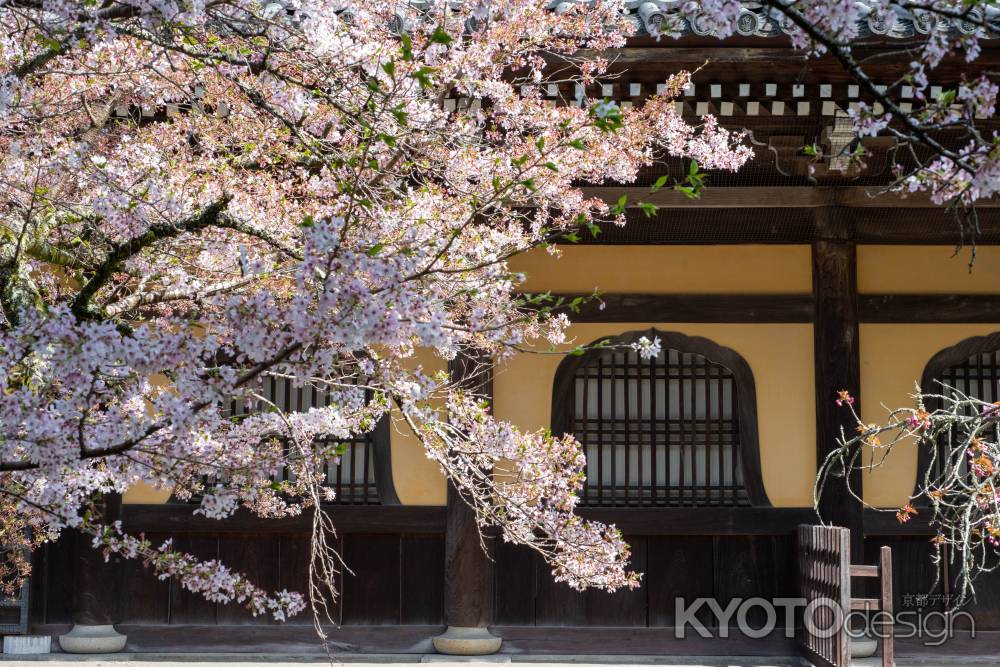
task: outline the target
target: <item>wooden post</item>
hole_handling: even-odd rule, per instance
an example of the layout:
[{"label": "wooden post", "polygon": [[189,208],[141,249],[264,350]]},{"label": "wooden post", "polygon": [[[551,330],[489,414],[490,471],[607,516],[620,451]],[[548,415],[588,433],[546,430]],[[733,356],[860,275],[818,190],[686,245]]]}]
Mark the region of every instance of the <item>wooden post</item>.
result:
[{"label": "wooden post", "polygon": [[894,663],[894,615],[892,581],[892,563],[891,548],[883,545],[880,549],[880,557],[879,568],[881,589],[880,594],[880,616],[884,622],[881,627],[882,659],[882,667],[893,667]]},{"label": "wooden post", "polygon": [[[855,398],[854,408],[860,413],[860,367],[856,264],[856,253],[852,225],[836,214],[836,210],[827,207],[815,209],[815,237],[812,248],[815,309],[814,334],[817,434],[817,465],[821,465],[830,451],[836,448],[841,427],[848,436],[855,434],[856,425],[847,407],[838,407],[835,403],[838,390],[847,389]],[[822,519],[850,529],[852,562],[863,561],[863,526],[861,505],[849,495],[843,478],[829,478],[823,490],[819,506]],[[860,471],[856,470],[850,473],[850,485],[860,496],[862,485]]]},{"label": "wooden post", "polygon": [[[484,655],[494,653],[500,649],[501,639],[491,634],[486,627],[494,620],[494,571],[492,558],[484,552],[474,511],[468,506],[457,489],[448,482],[445,558],[445,609],[448,628],[444,634],[433,639],[434,648],[441,653],[456,655]],[[490,360],[461,355],[448,365],[453,380],[493,403],[492,364]]]},{"label": "wooden post", "polygon": [[[113,627],[114,583],[113,569],[117,559],[105,562],[102,552],[92,547],[90,536],[80,534],[76,542],[74,565],[76,586],[74,596],[72,620],[74,624],[70,632],[59,637],[60,648],[67,653],[109,653],[121,651],[125,647],[127,636],[118,633]],[[107,523],[115,522],[120,512],[121,495],[105,496],[100,502],[102,520]]]}]

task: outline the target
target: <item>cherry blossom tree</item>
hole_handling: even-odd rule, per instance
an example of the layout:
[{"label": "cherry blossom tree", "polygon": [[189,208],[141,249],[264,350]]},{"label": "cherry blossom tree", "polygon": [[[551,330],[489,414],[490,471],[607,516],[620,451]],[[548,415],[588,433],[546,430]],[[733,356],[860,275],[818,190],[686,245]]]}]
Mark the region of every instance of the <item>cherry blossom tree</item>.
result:
[{"label": "cherry blossom tree", "polygon": [[[684,73],[670,80],[667,92],[633,111],[608,104],[552,107],[540,95],[546,52],[571,58],[581,48],[601,50],[622,44],[629,27],[613,2],[557,13],[529,0],[397,8],[370,3],[221,1],[89,2],[13,1],[0,3],[0,204],[3,240],[0,246],[0,485],[8,540],[30,529],[36,543],[73,528],[91,535],[95,547],[147,562],[156,572],[216,601],[234,601],[281,619],[305,608],[301,593],[263,591],[238,573],[124,532],[103,513],[101,498],[141,482],[201,500],[194,512],[221,519],[242,508],[272,519],[312,511],[314,542],[309,595],[320,618],[339,563],[329,546],[336,514],[322,507],[332,494],[321,471],[343,452],[335,442],[370,431],[383,417],[406,421],[475,510],[481,523],[498,525],[504,539],[535,549],[551,564],[555,577],[576,588],[636,586],[639,575],[628,570],[628,548],[616,529],[574,515],[583,454],[573,437],[521,432],[501,421],[446,374],[427,372],[408,363],[417,348],[430,348],[446,360],[462,355],[503,359],[536,339],[562,344],[568,320],[541,297],[520,296],[507,258],[599,220],[622,219],[622,210],[583,196],[576,182],[629,181],[661,151],[716,169],[737,169],[752,152],[709,118],[699,128],[684,123],[669,102],[687,83]],[[327,394],[330,406],[286,414],[268,401],[260,383],[271,376]],[[575,80],[595,82],[608,64],[597,58],[574,61]],[[256,407],[239,417],[225,411],[233,400]],[[642,353],[656,355],[658,341],[643,341]],[[23,575],[24,563],[11,563],[7,574]],[[507,474],[491,474],[501,460]]]},{"label": "cherry blossom tree", "polygon": [[[605,49],[621,46],[634,29],[615,0],[553,6],[534,0],[385,4],[315,0],[0,0],[0,504],[5,542],[35,546],[70,528],[89,534],[95,547],[144,561],[158,573],[216,601],[234,601],[281,619],[307,606],[301,592],[263,591],[238,573],[124,532],[102,512],[102,498],[142,482],[201,500],[194,511],[219,520],[242,508],[267,519],[311,512],[314,531],[309,596],[319,625],[340,561],[328,545],[336,524],[321,470],[343,453],[334,442],[369,432],[381,418],[404,422],[420,436],[428,455],[463,492],[482,525],[497,525],[504,539],[534,549],[551,565],[554,575],[575,588],[636,586],[625,543],[614,527],[582,520],[573,513],[582,479],[582,450],[571,436],[524,432],[496,419],[456,378],[412,367],[416,349],[431,348],[440,356],[502,359],[536,343],[563,344],[569,319],[546,295],[523,295],[508,258],[573,233],[598,233],[599,223],[623,221],[623,208],[585,197],[577,183],[632,182],[641,169],[664,155],[685,158],[702,169],[737,170],[752,154],[743,137],[706,116],[695,127],[681,119],[671,101],[689,80],[678,71],[661,93],[628,110],[611,103],[553,105],[540,94],[549,82],[594,84],[608,73]],[[899,174],[898,186],[969,204],[996,191],[994,138],[975,133],[972,109],[994,104],[996,86],[981,79],[907,117],[880,90],[883,111],[865,110],[856,117],[859,135],[881,131],[934,150],[933,158]],[[862,67],[851,59],[850,43],[860,15],[854,3],[805,1],[763,6],[788,22],[794,44],[812,54],[830,52],[872,92]],[[905,78],[924,94],[927,70],[956,47],[973,59],[991,16],[972,16],[977,3],[875,2],[870,15],[906,10],[980,21],[971,35],[933,30]],[[265,378],[282,378],[327,394],[330,406],[286,414],[260,390]],[[735,0],[676,4],[681,19],[702,20],[722,38],[734,31],[742,5]],[[935,131],[955,125],[968,129],[969,145],[958,153],[935,143]],[[8,580],[24,575],[26,563],[7,561]],[[237,417],[223,407],[235,401],[256,407]],[[642,355],[657,355],[659,342],[637,343]],[[572,65],[554,72],[546,55]]]}]

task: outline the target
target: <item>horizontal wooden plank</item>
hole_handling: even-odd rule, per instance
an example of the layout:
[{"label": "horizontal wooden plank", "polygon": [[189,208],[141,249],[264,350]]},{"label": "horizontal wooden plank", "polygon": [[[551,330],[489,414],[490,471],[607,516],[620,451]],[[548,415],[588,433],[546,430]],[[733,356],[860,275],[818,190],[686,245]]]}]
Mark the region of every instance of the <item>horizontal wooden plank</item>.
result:
[{"label": "horizontal wooden plank", "polygon": [[930,537],[936,534],[935,530],[929,523],[928,517],[931,511],[927,510],[921,511],[918,506],[918,514],[911,517],[906,523],[900,523],[892,511],[881,511],[869,508],[863,509],[864,525],[864,532],[866,536],[924,536]]},{"label": "horizontal wooden plank", "polygon": [[877,598],[851,598],[851,610],[879,610],[881,607],[881,601]]},{"label": "horizontal wooden plank", "polygon": [[[631,294],[607,294],[591,300],[580,307],[578,312],[566,311],[572,321],[579,322],[662,322],[737,323],[751,322],[766,323],[800,323],[811,322],[813,318],[813,299],[811,294],[794,295],[712,294],[697,295]],[[555,296],[571,301],[576,297],[589,295],[560,294]]]},{"label": "horizontal wooden plank", "polygon": [[660,208],[672,209],[679,208],[732,208],[741,209],[750,207],[759,208],[811,208],[835,205],[834,189],[823,187],[801,187],[797,186],[783,187],[709,187],[704,189],[699,198],[691,198],[670,188],[664,188],[652,193],[648,187],[627,187],[611,186],[607,187],[581,187],[584,196],[602,199],[610,203],[618,202],[622,196],[627,198],[627,207],[637,207],[640,202],[653,204]]},{"label": "horizontal wooden plank", "polygon": [[[905,208],[938,209],[942,208],[933,204],[925,193],[914,193],[904,197],[891,193],[885,193],[876,187],[852,186],[835,187],[825,186],[745,186],[711,187],[704,189],[699,197],[694,199],[670,188],[664,188],[652,193],[648,187],[592,186],[580,188],[586,196],[599,198],[612,203],[626,196],[627,206],[636,207],[641,202],[653,204],[660,208],[810,208],[835,206],[845,208]],[[979,208],[1000,208],[1000,199],[995,198],[976,203]]]},{"label": "horizontal wooden plank", "polygon": [[[307,533],[311,532],[312,516],[307,513],[301,516],[278,519],[263,519],[243,510],[224,520],[216,520],[192,513],[196,506],[180,504],[158,505],[123,505],[121,516],[124,529],[131,532],[159,532],[172,534],[215,534],[230,533],[285,534]],[[328,510],[339,533],[443,533],[445,529],[445,506],[330,506]]]},{"label": "horizontal wooden plank", "polygon": [[874,565],[850,565],[850,575],[853,577],[879,577],[879,567]]},{"label": "horizontal wooden plank", "polygon": [[880,295],[868,294],[858,296],[859,316],[862,322],[877,323],[901,322],[906,323],[1000,323],[1000,294],[906,294]]},{"label": "horizontal wooden plank", "polygon": [[580,508],[579,513],[585,518],[613,524],[627,535],[695,535],[710,536],[733,535],[790,535],[795,533],[799,524],[816,522],[816,512],[811,508],[776,508],[772,507],[744,508],[637,508]]}]

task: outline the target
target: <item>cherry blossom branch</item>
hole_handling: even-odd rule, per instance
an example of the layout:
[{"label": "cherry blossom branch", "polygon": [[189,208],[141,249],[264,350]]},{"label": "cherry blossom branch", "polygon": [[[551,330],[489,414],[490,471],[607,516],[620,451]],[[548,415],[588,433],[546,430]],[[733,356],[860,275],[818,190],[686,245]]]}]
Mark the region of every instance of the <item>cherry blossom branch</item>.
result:
[{"label": "cherry blossom branch", "polygon": [[[816,500],[825,487],[831,484],[845,484],[854,500],[875,511],[894,512],[899,523],[909,522],[913,516],[925,513],[930,526],[935,529],[933,562],[941,567],[946,561],[958,572],[955,609],[975,598],[975,581],[980,575],[995,570],[1000,563],[1000,406],[967,395],[943,384],[941,394],[922,393],[918,387],[914,396],[916,407],[891,410],[882,424],[863,423],[853,409],[853,399],[847,391],[841,391],[836,403],[843,408],[850,410],[857,425],[855,435],[839,434],[839,447],[828,455],[821,467],[815,490]],[[927,463],[908,502],[898,510],[872,507],[850,486],[851,470],[870,471],[885,464],[894,450],[900,447],[913,447],[927,453],[917,459]],[[930,401],[942,406],[930,412],[925,407]]]}]

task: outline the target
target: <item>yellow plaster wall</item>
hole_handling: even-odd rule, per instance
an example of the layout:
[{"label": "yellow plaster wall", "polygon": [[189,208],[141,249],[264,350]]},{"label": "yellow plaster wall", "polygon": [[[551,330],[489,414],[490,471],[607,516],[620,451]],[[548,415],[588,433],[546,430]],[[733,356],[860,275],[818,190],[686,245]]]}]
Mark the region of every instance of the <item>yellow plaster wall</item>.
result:
[{"label": "yellow plaster wall", "polygon": [[[996,324],[861,324],[860,329],[861,386],[862,419],[870,423],[884,422],[889,409],[914,406],[912,395],[916,384],[920,381],[925,365],[934,354],[969,337],[991,333],[1000,329]],[[863,482],[863,495],[867,503],[884,507],[899,507],[905,503],[915,484],[917,471],[917,449],[912,443],[905,443],[895,449],[880,467],[865,472]]]},{"label": "yellow plaster wall", "polygon": [[680,294],[741,293],[777,294],[782,293],[810,293],[812,289],[810,246],[780,245],[729,245],[707,246],[623,245],[606,246],[588,245],[560,246],[563,255],[558,258],[541,249],[522,254],[511,261],[512,269],[527,273],[527,282],[520,288],[529,292],[550,290],[563,293],[600,291],[606,293]]},{"label": "yellow plaster wall", "polygon": [[[436,464],[426,457],[425,450],[416,435],[397,411],[393,410],[390,430],[392,475],[395,489],[401,503],[405,505],[446,505],[447,490],[446,481]],[[419,350],[411,361],[410,367],[422,366],[424,374],[431,375],[447,368],[447,362],[428,350]]]},{"label": "yellow plaster wall", "polygon": [[171,489],[159,489],[144,483],[139,483],[130,487],[122,497],[123,504],[163,504],[167,502],[171,494]]},{"label": "yellow plaster wall", "polygon": [[[605,324],[575,324],[569,331],[575,343],[588,343],[602,337],[654,326],[662,330],[706,337],[741,354],[753,370],[757,394],[759,433],[763,482],[770,500],[774,506],[811,506],[816,462],[813,342],[812,326],[807,324],[702,324],[611,323]],[[495,415],[528,430],[550,427],[554,374],[564,355],[521,353],[498,367],[494,381]]]},{"label": "yellow plaster wall", "polygon": [[971,248],[966,248],[956,254],[951,246],[901,246],[863,245],[857,247],[858,284],[859,292],[870,294],[893,294],[1000,293],[1000,246],[979,246],[976,250],[976,259],[970,274],[969,267]]}]

